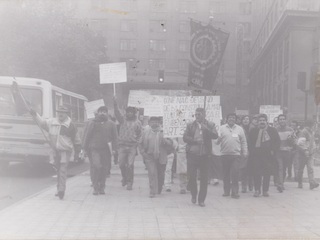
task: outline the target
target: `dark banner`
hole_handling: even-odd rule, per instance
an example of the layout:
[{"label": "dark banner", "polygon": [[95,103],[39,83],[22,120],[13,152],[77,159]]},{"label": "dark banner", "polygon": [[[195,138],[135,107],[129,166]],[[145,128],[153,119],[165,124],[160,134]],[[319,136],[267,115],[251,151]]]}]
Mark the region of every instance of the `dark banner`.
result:
[{"label": "dark banner", "polygon": [[210,25],[203,26],[200,22],[196,22],[191,19],[190,25],[191,29],[190,34],[191,34],[190,51],[189,69],[188,78],[188,85],[200,89],[208,90],[209,91],[213,91],[213,86],[216,79],[229,36],[229,34],[217,29]]}]

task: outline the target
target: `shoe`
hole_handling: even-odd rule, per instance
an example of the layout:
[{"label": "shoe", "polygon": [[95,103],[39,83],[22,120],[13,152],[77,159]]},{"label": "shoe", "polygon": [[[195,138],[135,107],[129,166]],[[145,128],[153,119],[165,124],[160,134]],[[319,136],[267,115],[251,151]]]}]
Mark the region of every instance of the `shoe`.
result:
[{"label": "shoe", "polygon": [[302,183],[298,183],[298,188],[302,189],[303,188],[303,184]]},{"label": "shoe", "polygon": [[186,190],[185,189],[181,189],[180,192],[180,194],[186,194]]},{"label": "shoe", "polygon": [[232,193],[231,198],[238,199],[240,198],[240,195],[238,194],[233,194]]},{"label": "shoe", "polygon": [[267,192],[263,192],[262,196],[263,195],[265,197],[269,197],[269,193]]},{"label": "shoe", "polygon": [[257,197],[261,196],[260,195],[260,192],[259,191],[255,191],[254,195],[252,196]]},{"label": "shoe", "polygon": [[194,198],[192,197],[191,201],[194,205],[196,202],[196,198]]},{"label": "shoe", "polygon": [[205,207],[205,206],[204,202],[199,202],[199,206],[201,207]]},{"label": "shoe", "polygon": [[155,198],[155,194],[150,194],[149,197],[151,198]]},{"label": "shoe", "polygon": [[59,191],[58,194],[59,199],[62,200],[64,197],[65,192],[63,191]]},{"label": "shoe", "polygon": [[171,189],[166,189],[166,192],[171,192]]},{"label": "shoe", "polygon": [[281,186],[277,186],[277,188],[278,192],[282,193],[283,192],[283,188]]},{"label": "shoe", "polygon": [[99,195],[99,191],[98,190],[94,190],[93,193],[93,195]]},{"label": "shoe", "polygon": [[229,197],[231,195],[227,193],[225,193],[221,196],[225,197]]},{"label": "shoe", "polygon": [[315,188],[319,187],[319,183],[312,183],[314,184],[310,184],[310,188],[311,190]]},{"label": "shoe", "polygon": [[99,192],[100,195],[105,195],[105,190],[103,189],[102,188]]},{"label": "shoe", "polygon": [[127,185],[126,190],[132,190],[132,186],[131,185]]}]

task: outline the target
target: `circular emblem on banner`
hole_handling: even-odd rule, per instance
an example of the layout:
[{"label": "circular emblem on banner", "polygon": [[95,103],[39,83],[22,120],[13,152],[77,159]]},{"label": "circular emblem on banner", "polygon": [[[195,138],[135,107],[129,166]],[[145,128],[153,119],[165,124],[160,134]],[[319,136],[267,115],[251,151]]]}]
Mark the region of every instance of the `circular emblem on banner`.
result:
[{"label": "circular emblem on banner", "polygon": [[221,49],[221,47],[219,43],[219,39],[215,36],[211,33],[213,32],[200,30],[195,32],[194,36],[191,41],[191,62],[194,66],[199,68],[204,69],[208,68],[217,63]]}]

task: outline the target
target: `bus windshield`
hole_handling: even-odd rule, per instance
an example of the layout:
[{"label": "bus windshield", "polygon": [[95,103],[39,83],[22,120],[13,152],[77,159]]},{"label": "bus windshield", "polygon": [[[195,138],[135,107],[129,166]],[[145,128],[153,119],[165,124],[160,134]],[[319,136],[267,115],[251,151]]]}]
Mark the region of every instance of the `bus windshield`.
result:
[{"label": "bus windshield", "polygon": [[[15,103],[14,98],[11,91],[10,86],[0,86],[0,110],[1,108],[0,114],[2,115],[17,116],[28,116],[27,109],[23,108],[25,107],[18,103]],[[25,88],[21,87],[20,87],[22,95],[23,95],[28,105],[38,113],[42,116],[42,93],[40,89]]]}]

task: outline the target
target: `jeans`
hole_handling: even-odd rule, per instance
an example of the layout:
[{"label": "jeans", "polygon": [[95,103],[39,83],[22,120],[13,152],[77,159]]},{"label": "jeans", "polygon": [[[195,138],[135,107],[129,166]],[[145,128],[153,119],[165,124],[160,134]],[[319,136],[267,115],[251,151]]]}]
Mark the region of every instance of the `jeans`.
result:
[{"label": "jeans", "polygon": [[121,146],[118,151],[119,165],[121,171],[122,177],[122,181],[126,183],[128,186],[132,186],[133,185],[134,173],[134,161],[137,154],[137,150],[136,146]]},{"label": "jeans", "polygon": [[308,157],[304,155],[304,153],[299,152],[299,164],[298,179],[298,183],[302,183],[303,178],[303,174],[305,166],[307,166],[307,171],[309,183],[312,184],[316,183],[315,179],[314,178],[314,173],[312,161],[312,156]]},{"label": "jeans", "polygon": [[277,186],[282,187],[283,187],[286,174],[286,169],[290,167],[291,158],[292,156],[291,151],[286,151],[280,150],[277,157],[278,167],[278,173],[276,177],[276,180]]},{"label": "jeans", "polygon": [[111,154],[109,150],[107,149],[100,150],[94,149],[93,148],[90,152],[90,156],[92,165],[92,181],[94,189],[98,191],[100,190],[104,190],[105,186],[105,184],[108,172],[108,169],[111,164]]},{"label": "jeans", "polygon": [[179,182],[180,190],[187,190],[187,181],[188,183],[187,173],[179,173]]},{"label": "jeans", "polygon": [[[209,156],[207,155],[203,155],[201,156],[190,153],[187,153],[187,168],[189,180],[188,185],[188,187],[191,192],[192,198],[196,199],[198,195],[198,201],[199,203],[203,203],[205,200],[207,194],[208,180],[208,172]],[[200,172],[200,189],[199,194],[198,194],[197,177],[197,172],[198,168]]]},{"label": "jeans", "polygon": [[223,177],[224,189],[224,193],[230,195],[230,190],[232,195],[237,195],[239,192],[239,171],[238,163],[240,156],[232,155],[223,155],[222,157],[221,155],[221,160],[223,168]]},{"label": "jeans", "polygon": [[261,186],[262,188],[262,192],[267,192],[269,191],[270,179],[270,175],[263,175],[255,174],[254,177],[254,185],[255,191],[261,193]]},{"label": "jeans", "polygon": [[165,178],[164,183],[165,189],[171,189],[172,183],[172,169],[174,158],[174,154],[172,153],[167,156],[167,161],[165,173]]},{"label": "jeans", "polygon": [[[69,162],[71,157],[71,152],[56,152],[56,156],[54,156],[54,163],[56,167],[57,171],[57,191],[60,191],[65,192],[66,188],[67,173],[68,167]],[[65,160],[63,161],[61,160],[62,156],[60,155],[65,155],[63,156]]]},{"label": "jeans", "polygon": [[161,193],[164,182],[164,177],[166,168],[166,164],[161,164],[159,163],[159,159],[154,159],[153,157],[149,156],[145,160],[146,166],[147,166],[149,181],[150,191],[150,195],[154,195],[159,194]]}]

